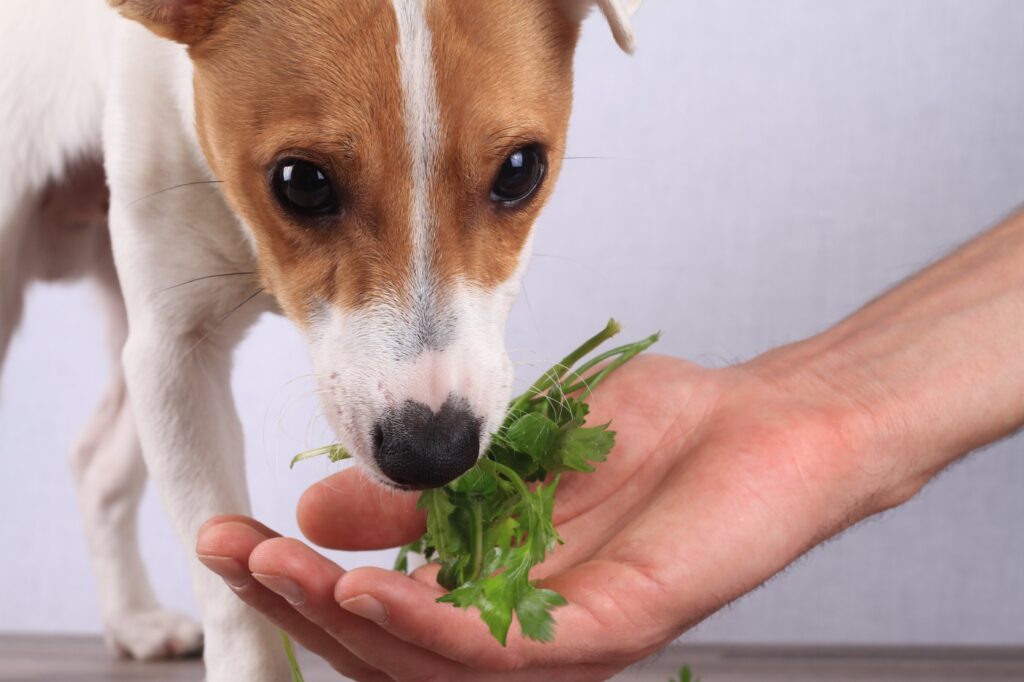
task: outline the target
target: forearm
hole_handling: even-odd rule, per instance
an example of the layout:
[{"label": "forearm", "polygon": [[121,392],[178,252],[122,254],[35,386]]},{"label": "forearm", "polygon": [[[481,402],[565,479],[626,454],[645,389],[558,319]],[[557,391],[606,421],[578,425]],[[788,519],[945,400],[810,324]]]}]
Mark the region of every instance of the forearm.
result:
[{"label": "forearm", "polygon": [[854,430],[864,457],[878,458],[872,465],[885,472],[897,500],[912,493],[951,461],[980,446],[1007,435],[1024,424],[1024,212],[966,244],[957,251],[883,295],[831,329],[813,338],[772,351],[750,363],[758,372],[797,391],[817,392],[841,414],[849,415],[844,426]]}]

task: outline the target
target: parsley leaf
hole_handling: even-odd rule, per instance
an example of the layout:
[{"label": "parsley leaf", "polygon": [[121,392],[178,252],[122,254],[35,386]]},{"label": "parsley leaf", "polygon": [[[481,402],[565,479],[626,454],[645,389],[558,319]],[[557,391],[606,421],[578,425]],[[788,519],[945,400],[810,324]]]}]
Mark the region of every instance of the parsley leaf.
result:
[{"label": "parsley leaf", "polygon": [[592,427],[572,424],[561,432],[555,444],[542,461],[545,469],[549,472],[575,471],[588,473],[595,470],[590,462],[603,462],[614,446],[615,440],[615,432],[608,430],[608,424]]},{"label": "parsley leaf", "polygon": [[524,414],[513,421],[502,435],[503,442],[516,452],[528,455],[534,462],[538,461],[550,451],[558,435],[558,424],[541,413],[531,412]]},{"label": "parsley leaf", "polygon": [[537,641],[551,641],[553,636],[554,619],[550,612],[560,606],[565,606],[567,602],[564,597],[555,591],[527,585],[527,589],[519,595],[515,608],[515,612],[524,636]]}]

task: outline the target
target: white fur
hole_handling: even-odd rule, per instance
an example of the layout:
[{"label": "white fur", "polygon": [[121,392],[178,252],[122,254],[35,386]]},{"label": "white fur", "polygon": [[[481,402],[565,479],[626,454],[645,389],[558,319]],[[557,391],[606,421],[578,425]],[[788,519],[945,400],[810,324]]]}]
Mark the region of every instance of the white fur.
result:
[{"label": "white fur", "polygon": [[[48,231],[78,232],[83,226],[42,225],[35,214],[44,184],[63,177],[67,164],[103,153],[111,195],[109,230],[125,298],[122,304],[109,252],[85,251],[57,276],[88,275],[99,283],[109,316],[111,349],[116,358],[124,345],[123,374],[117,361],[108,393],[73,449],[72,464],[108,639],[113,647],[142,659],[195,650],[203,638],[195,623],[158,605],[138,552],[136,510],[147,468],[190,557],[198,526],[213,514],[248,511],[240,428],[229,391],[230,348],[268,301],[254,300],[211,334],[206,331],[257,287],[251,280],[217,281],[167,289],[190,278],[217,272],[253,270],[253,254],[246,236],[213,185],[155,195],[171,185],[211,178],[195,138],[191,97],[191,65],[183,49],[121,19],[101,0],[39,0],[28,4],[4,4],[0,10],[0,59],[9,67],[0,70],[0,151],[9,165],[0,182],[0,357],[19,319],[23,288],[44,271],[61,246],[43,239]],[[193,577],[203,616],[209,681],[277,682],[288,675],[276,632],[231,594],[220,579],[194,561]]]},{"label": "white fur", "polygon": [[[5,154],[5,170],[0,176],[0,216],[5,202],[41,186],[48,178],[60,175],[69,159],[96,153],[100,150],[100,125],[103,113],[109,58],[108,42],[102,37],[109,34],[114,15],[101,0],[79,0],[69,3],[58,0],[39,0],[30,4],[4,3],[0,9],[0,51],[5,65],[0,71],[0,145]],[[62,107],[50,106],[53,101],[62,102]],[[82,40],[83,35],[94,36],[89,40]]]},{"label": "white fur", "polygon": [[[500,426],[511,388],[512,366],[505,350],[505,322],[518,289],[521,271],[490,292],[462,281],[443,294],[437,290],[430,260],[435,220],[429,201],[438,141],[443,134],[439,120],[430,35],[422,0],[393,0],[399,31],[398,49],[408,147],[412,161],[411,231],[414,245],[414,271],[412,293],[397,292],[388,300],[355,312],[330,307],[324,302],[308,333],[327,419],[350,452],[382,482],[388,482],[374,462],[371,436],[376,421],[388,410],[411,400],[438,411],[450,394],[466,399],[482,423],[481,453],[486,448],[491,434]],[[443,339],[420,343],[437,326],[444,327]],[[522,255],[520,269],[528,259],[528,247]]]},{"label": "white fur", "polygon": [[[0,359],[4,356],[9,340],[21,316],[24,287],[32,276],[31,264],[26,262],[27,237],[24,225],[30,221],[36,197],[49,177],[62,174],[68,160],[97,153],[100,148],[100,126],[105,88],[101,75],[107,71],[106,43],[75,40],[76,31],[88,31],[102,36],[111,17],[102,7],[102,0],[87,0],[71,3],[49,0],[36,3],[30,8],[9,2],[0,8],[0,58],[5,66],[0,69],[0,152],[4,154],[5,171],[0,174]],[[66,103],[60,107],[47,106],[52,100]]]},{"label": "white fur", "polygon": [[287,667],[274,629],[231,594],[225,583],[193,559],[197,527],[212,515],[249,512],[241,427],[230,390],[231,351],[249,326],[272,302],[260,297],[234,309],[259,289],[255,282],[244,277],[206,280],[179,287],[182,282],[214,273],[253,271],[256,263],[245,232],[213,184],[155,194],[170,186],[212,178],[199,148],[192,119],[191,65],[183,47],[158,39],[136,24],[118,21],[111,85],[104,126],[106,167],[111,194],[110,227],[116,262],[124,289],[130,329],[123,356],[128,388],[146,463],[181,540],[191,558],[193,584],[203,617],[207,679],[216,682],[242,679],[266,682],[286,679]]},{"label": "white fur", "polygon": [[436,306],[434,287],[431,280],[429,257],[433,223],[429,207],[430,177],[435,165],[438,138],[440,134],[439,114],[432,56],[432,38],[426,18],[423,0],[393,0],[398,30],[398,52],[407,143],[412,164],[412,222],[410,226],[414,248],[412,305],[417,325],[426,322]]},{"label": "white fur", "polygon": [[197,650],[203,640],[199,628],[187,618],[162,608],[153,594],[139,552],[136,530],[136,511],[146,474],[127,402],[125,383],[118,359],[128,330],[104,222],[68,225],[44,223],[35,212],[45,183],[64,174],[67,165],[101,153],[101,124],[107,92],[110,36],[116,16],[99,0],[68,3],[57,0],[41,0],[29,6],[10,4],[0,10],[0,59],[8,66],[0,71],[0,149],[8,170],[0,176],[0,361],[20,316],[24,290],[32,279],[87,277],[97,285],[108,320],[108,337],[114,372],[104,398],[72,450],[71,467],[79,494],[82,521],[101,604],[108,641],[115,648],[142,659]]},{"label": "white fur", "polygon": [[[64,177],[69,163],[102,154],[110,191],[109,244],[103,219],[75,226],[81,241],[61,256],[71,264],[53,276],[89,276],[98,283],[108,316],[111,354],[122,356],[104,400],[76,445],[71,461],[110,644],[140,659],[181,652],[199,645],[197,626],[157,604],[137,548],[136,510],[147,469],[190,557],[199,525],[214,514],[248,513],[241,428],[230,391],[231,350],[257,316],[275,305],[246,277],[210,279],[179,287],[184,282],[216,273],[253,271],[256,267],[252,236],[229,209],[216,185],[196,185],[169,192],[169,187],[213,178],[195,137],[191,64],[183,47],[158,39],[136,24],[122,20],[100,0],[39,0],[0,7],[0,153],[8,168],[0,180],[0,361],[20,316],[24,289],[64,247],[42,236],[69,226],[42,224],[36,212],[43,186]],[[375,419],[388,407],[412,399],[437,408],[452,391],[466,398],[484,421],[484,438],[498,427],[511,384],[511,366],[504,350],[505,320],[519,286],[520,271],[492,292],[459,282],[440,299],[430,264],[433,223],[428,200],[436,143],[441,136],[429,32],[421,0],[393,0],[400,31],[399,54],[414,190],[411,210],[415,252],[413,292],[400,292],[368,309],[348,313],[324,304],[307,331],[314,361],[325,386],[327,414],[342,441],[372,470],[369,434]],[[202,613],[209,682],[275,682],[288,678],[286,665],[275,630],[233,596],[221,580],[192,560],[194,585]],[[622,44],[632,0],[602,0],[602,5]],[[430,330],[442,330],[432,343],[421,343]]]}]

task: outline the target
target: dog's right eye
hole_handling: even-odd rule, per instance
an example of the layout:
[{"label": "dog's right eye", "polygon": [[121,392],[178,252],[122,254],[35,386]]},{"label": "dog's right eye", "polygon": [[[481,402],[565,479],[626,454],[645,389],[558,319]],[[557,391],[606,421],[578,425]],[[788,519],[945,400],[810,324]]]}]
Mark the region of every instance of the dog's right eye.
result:
[{"label": "dog's right eye", "polygon": [[494,182],[491,193],[492,201],[508,208],[514,208],[524,202],[536,191],[544,177],[546,169],[544,154],[537,145],[528,145],[510,154],[502,165]]},{"label": "dog's right eye", "polygon": [[320,216],[337,213],[339,208],[337,194],[326,171],[311,162],[300,159],[285,159],[278,163],[274,171],[272,181],[274,192],[278,200],[286,210],[301,217]]}]

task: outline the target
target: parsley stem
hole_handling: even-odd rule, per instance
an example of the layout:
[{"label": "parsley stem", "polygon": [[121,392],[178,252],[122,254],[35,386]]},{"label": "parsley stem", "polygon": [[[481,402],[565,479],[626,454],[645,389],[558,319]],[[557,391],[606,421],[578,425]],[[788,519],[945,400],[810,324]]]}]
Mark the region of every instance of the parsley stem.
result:
[{"label": "parsley stem", "polygon": [[279,631],[285,650],[287,658],[292,675],[293,682],[304,682],[303,675],[299,664],[297,660],[291,640],[287,634],[283,631]]},{"label": "parsley stem", "polygon": [[483,558],[483,538],[484,528],[482,504],[479,499],[473,499],[471,503],[472,519],[472,541],[470,571],[469,579],[474,580],[478,579],[482,568]]},{"label": "parsley stem", "polygon": [[509,411],[509,415],[513,415],[532,398],[544,391],[562,379],[579,360],[621,331],[621,327],[617,321],[610,319],[604,329],[589,339],[545,373],[519,397],[512,404]]},{"label": "parsley stem", "polygon": [[660,338],[660,332],[641,341],[606,352],[583,365],[575,375],[579,376],[591,369],[599,363],[612,357],[619,356],[615,360],[590,377],[581,377],[577,383],[562,389],[563,393],[570,394],[583,389],[582,399],[587,398],[597,386],[615,370],[654,344]]},{"label": "parsley stem", "polygon": [[520,476],[511,468],[492,459],[484,460],[499,473],[503,475],[519,492],[524,499],[527,499],[531,494]]},{"label": "parsley stem", "polygon": [[326,455],[331,462],[337,462],[345,459],[349,459],[352,456],[340,445],[336,444],[322,447],[300,453],[293,458],[290,464],[290,468],[294,468],[295,463],[302,461]]}]

